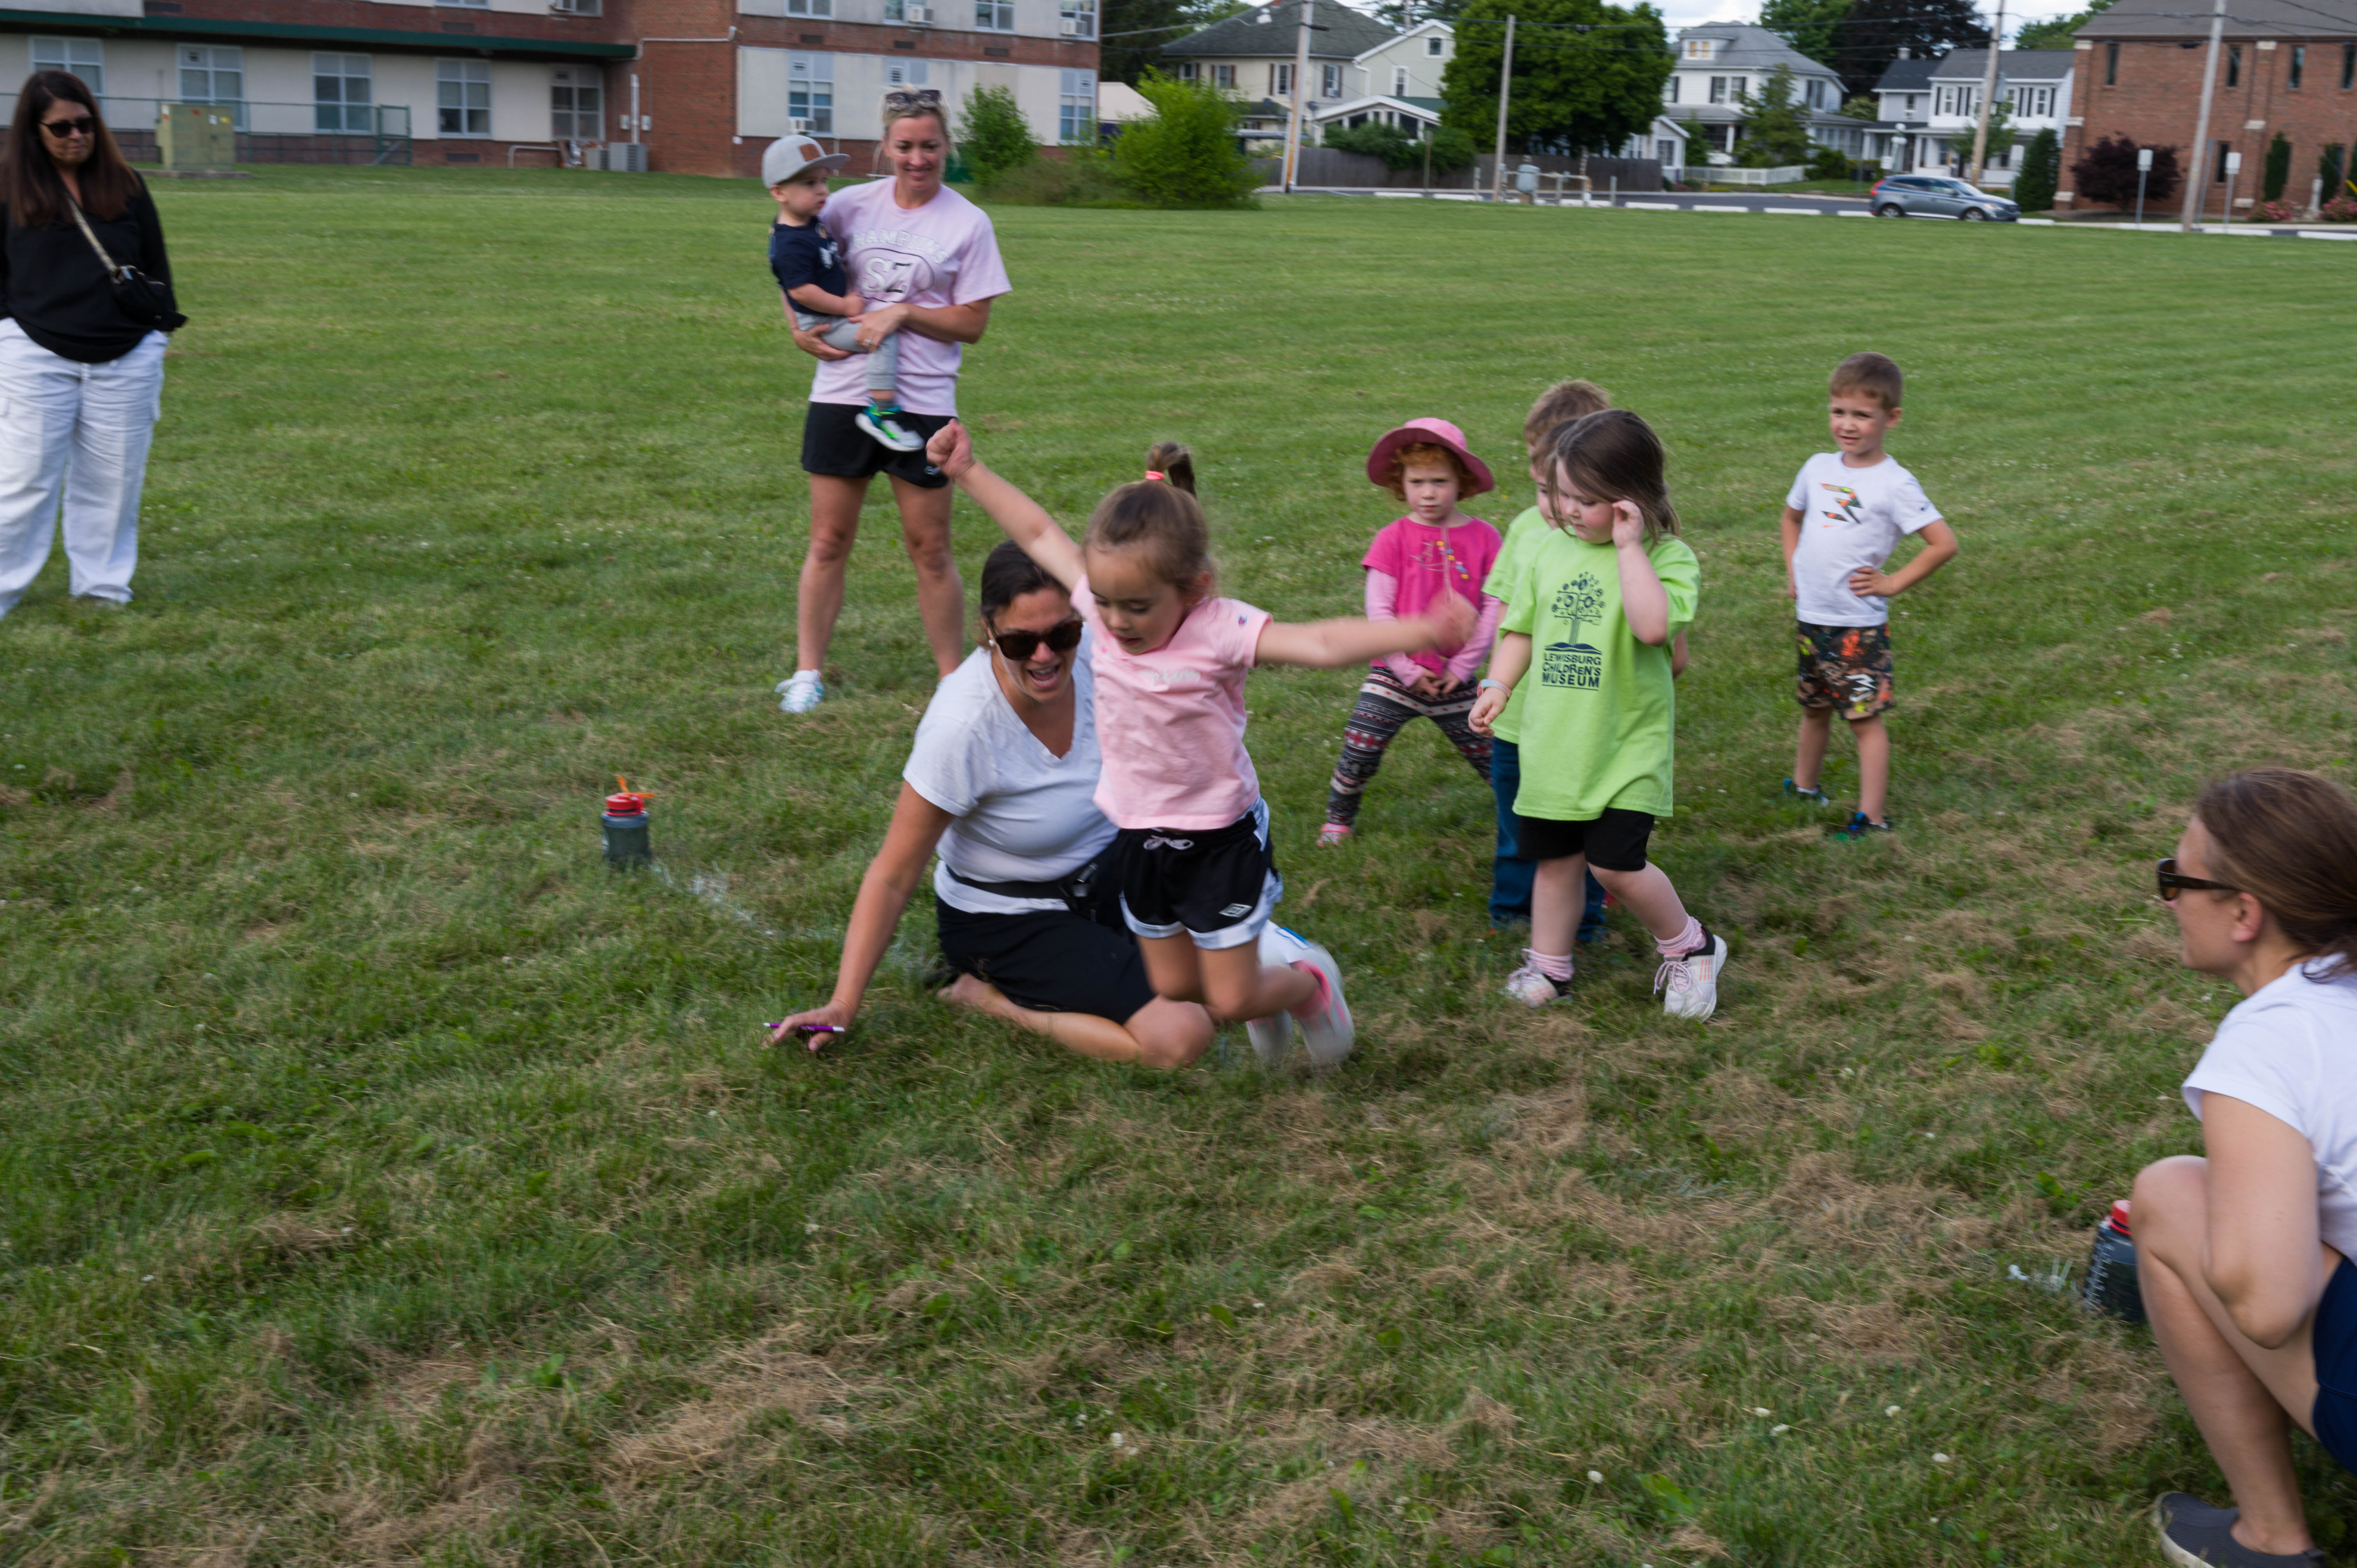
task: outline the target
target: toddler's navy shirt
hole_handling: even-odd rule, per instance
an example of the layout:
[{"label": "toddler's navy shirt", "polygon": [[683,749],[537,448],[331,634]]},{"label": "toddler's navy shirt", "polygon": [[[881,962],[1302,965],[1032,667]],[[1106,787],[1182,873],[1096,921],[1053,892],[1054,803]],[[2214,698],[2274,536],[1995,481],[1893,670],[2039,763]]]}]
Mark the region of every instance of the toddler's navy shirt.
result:
[{"label": "toddler's navy shirt", "polygon": [[780,222],[773,224],[770,250],[770,265],[781,289],[788,292],[809,284],[836,296],[849,294],[848,279],[836,242],[817,218],[799,228]]}]

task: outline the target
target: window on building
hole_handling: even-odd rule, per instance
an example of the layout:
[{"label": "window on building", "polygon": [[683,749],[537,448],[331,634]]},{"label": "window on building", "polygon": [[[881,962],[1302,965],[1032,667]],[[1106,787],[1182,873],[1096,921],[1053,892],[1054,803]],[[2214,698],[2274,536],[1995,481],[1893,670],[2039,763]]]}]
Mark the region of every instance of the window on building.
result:
[{"label": "window on building", "polygon": [[1329,101],[1338,100],[1343,96],[1343,85],[1344,69],[1340,64],[1325,64],[1321,69],[1320,96]]},{"label": "window on building", "polygon": [[1908,115],[1911,116],[1918,111],[1920,95],[1911,93],[1904,95],[1904,113]]},{"label": "window on building", "polygon": [[371,134],[374,129],[371,58],[364,54],[315,53],[313,57],[315,130],[331,134]]},{"label": "window on building", "polygon": [[436,4],[446,6],[454,5],[479,8],[488,8],[489,0],[435,0]]},{"label": "window on building", "polygon": [[2117,81],[2120,46],[2116,40],[2105,44],[2104,86],[2115,85]]},{"label": "window on building", "polygon": [[833,0],[786,0],[786,14],[792,16],[831,17]]},{"label": "window on building", "polygon": [[1391,95],[1394,97],[1403,97],[1407,95],[1409,84],[1409,71],[1405,66],[1394,66],[1393,72]]},{"label": "window on building", "polygon": [[182,45],[177,51],[179,98],[184,102],[212,104],[231,108],[235,129],[247,129],[243,92],[242,49],[239,47]]},{"label": "window on building", "polygon": [[1060,0],[1060,19],[1064,36],[1084,38],[1094,38],[1097,35],[1097,0]]},{"label": "window on building", "polygon": [[1826,85],[1822,80],[1812,79],[1806,83],[1805,101],[1807,106],[1813,111],[1825,107]]},{"label": "window on building", "polygon": [[1703,38],[1684,40],[1684,58],[1691,60],[1707,61],[1714,58],[1717,40]]},{"label": "window on building", "polygon": [[790,119],[807,123],[800,128],[815,134],[833,134],[834,57],[830,54],[797,53],[789,55],[788,108]]},{"label": "window on building", "polygon": [[1708,102],[1713,104],[1722,104],[1727,102],[1727,90],[1728,79],[1722,76],[1713,76],[1709,80]]},{"label": "window on building", "polygon": [[1200,81],[1200,70],[1199,62],[1186,61],[1177,63],[1173,70],[1173,73],[1177,80],[1192,82]]},{"label": "window on building", "polygon": [[1731,88],[1733,98],[1740,102],[1748,93],[1748,78],[1738,76],[1731,79]]},{"label": "window on building", "polygon": [[1674,104],[1680,102],[1681,84],[1681,77],[1674,72],[1670,75],[1665,84],[1663,100],[1665,103]]},{"label": "window on building", "polygon": [[975,13],[977,29],[1007,32],[1014,30],[1014,7],[1011,0],[977,0]]},{"label": "window on building", "polygon": [[2222,140],[2215,144],[2213,183],[2223,184],[2227,177],[2228,155],[2232,149],[2231,143]]},{"label": "window on building", "polygon": [[886,68],[887,87],[896,88],[926,86],[929,81],[929,62],[919,59],[888,61]]},{"label": "window on building", "polygon": [[1292,66],[1288,63],[1275,63],[1269,67],[1269,93],[1272,97],[1286,98],[1290,96],[1292,90]]},{"label": "window on building", "polygon": [[558,140],[598,142],[605,140],[601,74],[595,70],[566,66],[554,70],[551,88],[552,135]]},{"label": "window on building", "polygon": [[1656,160],[1665,166],[1678,166],[1677,143],[1669,139],[1659,139],[1654,144]]},{"label": "window on building", "polygon": [[2238,87],[2241,71],[2242,51],[2240,45],[2229,45],[2226,51],[2226,71],[2225,85],[2229,88]]},{"label": "window on building", "polygon": [[2344,43],[2341,48],[2341,67],[2339,84],[2341,90],[2348,90],[2357,83],[2357,43]]},{"label": "window on building", "polygon": [[2287,76],[2288,89],[2298,90],[2302,86],[2305,69],[2306,46],[2296,45],[2291,48]]},{"label": "window on building", "polygon": [[1059,140],[1065,145],[1094,145],[1099,138],[1096,102],[1096,79],[1092,70],[1066,69],[1061,70],[1059,120]]},{"label": "window on building", "polygon": [[1231,65],[1215,65],[1211,68],[1211,84],[1215,89],[1224,91],[1232,91],[1236,90],[1236,67]]},{"label": "window on building", "polygon": [[486,137],[490,134],[490,62],[479,59],[442,59],[436,61],[437,117],[440,135]]},{"label": "window on building", "polygon": [[102,41],[91,38],[34,37],[30,39],[31,70],[62,70],[79,77],[96,97],[103,94]]}]

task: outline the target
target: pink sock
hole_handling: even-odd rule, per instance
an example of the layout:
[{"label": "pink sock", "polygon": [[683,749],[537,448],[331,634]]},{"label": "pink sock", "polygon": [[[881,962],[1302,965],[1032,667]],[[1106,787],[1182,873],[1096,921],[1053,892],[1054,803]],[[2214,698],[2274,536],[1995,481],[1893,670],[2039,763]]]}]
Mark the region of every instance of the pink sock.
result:
[{"label": "pink sock", "polygon": [[1699,950],[1704,944],[1703,928],[1697,918],[1689,915],[1684,927],[1676,937],[1667,940],[1657,940],[1657,950],[1663,959],[1682,957]]},{"label": "pink sock", "polygon": [[1548,979],[1560,983],[1567,983],[1574,977],[1573,959],[1571,955],[1547,955],[1526,948],[1524,954],[1527,962]]}]

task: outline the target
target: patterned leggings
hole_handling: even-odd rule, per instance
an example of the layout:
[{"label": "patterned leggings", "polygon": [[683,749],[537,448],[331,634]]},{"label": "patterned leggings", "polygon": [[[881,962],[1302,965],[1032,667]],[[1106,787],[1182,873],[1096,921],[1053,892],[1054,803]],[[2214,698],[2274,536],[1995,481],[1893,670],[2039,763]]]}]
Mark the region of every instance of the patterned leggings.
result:
[{"label": "patterned leggings", "polygon": [[1346,826],[1354,823],[1363,790],[1378,771],[1385,748],[1405,725],[1419,716],[1434,721],[1483,780],[1490,778],[1491,742],[1471,730],[1467,718],[1479,693],[1477,683],[1468,681],[1432,699],[1418,695],[1380,666],[1370,670],[1345,725],[1342,748],[1329,785],[1327,822]]}]

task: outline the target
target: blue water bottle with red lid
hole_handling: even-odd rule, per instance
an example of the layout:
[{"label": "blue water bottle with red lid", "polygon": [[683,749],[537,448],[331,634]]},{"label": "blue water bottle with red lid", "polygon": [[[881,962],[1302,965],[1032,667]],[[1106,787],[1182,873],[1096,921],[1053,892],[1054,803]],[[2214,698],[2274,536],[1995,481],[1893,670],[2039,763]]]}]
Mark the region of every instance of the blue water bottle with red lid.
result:
[{"label": "blue water bottle with red lid", "polygon": [[651,795],[648,792],[630,790],[626,779],[617,775],[618,791],[606,798],[602,818],[604,835],[604,857],[608,865],[618,869],[636,869],[651,864],[651,832],[646,803]]},{"label": "blue water bottle with red lid", "polygon": [[2082,1292],[2083,1302],[2091,1308],[2138,1325],[2147,1321],[2138,1279],[2136,1251],[2130,1229],[2130,1200],[2121,1199],[2113,1203],[2110,1212],[2095,1230],[2090,1262]]}]

